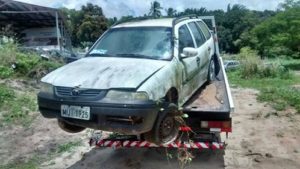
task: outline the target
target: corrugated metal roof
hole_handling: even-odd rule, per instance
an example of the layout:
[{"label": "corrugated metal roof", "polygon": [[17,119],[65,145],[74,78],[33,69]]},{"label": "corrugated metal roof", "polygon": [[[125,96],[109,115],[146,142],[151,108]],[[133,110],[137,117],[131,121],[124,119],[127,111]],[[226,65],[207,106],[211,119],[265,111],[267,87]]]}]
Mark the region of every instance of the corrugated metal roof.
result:
[{"label": "corrugated metal roof", "polygon": [[55,19],[56,11],[58,14],[58,19],[65,21],[64,17],[58,9],[40,6],[21,2],[9,0],[0,0],[0,27],[10,24],[20,28],[24,27],[28,28],[33,27],[40,27],[55,26]]}]

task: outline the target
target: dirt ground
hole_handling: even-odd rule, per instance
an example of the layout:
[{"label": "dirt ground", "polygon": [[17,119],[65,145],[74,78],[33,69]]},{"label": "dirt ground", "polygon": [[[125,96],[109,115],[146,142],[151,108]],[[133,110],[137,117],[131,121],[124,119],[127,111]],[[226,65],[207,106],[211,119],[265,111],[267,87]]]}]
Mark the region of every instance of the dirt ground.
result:
[{"label": "dirt ground", "polygon": [[[222,168],[231,169],[249,168],[262,169],[300,169],[300,115],[296,115],[292,108],[282,112],[275,111],[266,103],[258,103],[256,100],[257,91],[250,89],[232,89],[235,105],[235,111],[232,115],[233,121],[233,133],[229,134],[229,138],[225,140],[228,145],[225,150],[219,151],[203,150],[191,151],[195,157],[190,164],[185,167],[189,169],[218,169]],[[39,168],[64,168],[77,169],[81,168],[98,169],[117,169],[121,168],[140,169],[171,169],[180,168],[177,158],[167,159],[165,149],[138,149],[134,148],[130,149],[123,148],[119,149],[103,148],[95,149],[88,146],[89,131],[85,131],[79,134],[68,134],[59,129],[55,120],[49,120],[39,116],[27,130],[20,127],[6,127],[0,129],[0,166],[10,163],[20,163],[35,158],[42,159]],[[58,153],[53,153],[58,146],[76,140],[81,140],[82,144],[74,147],[69,151]]]}]

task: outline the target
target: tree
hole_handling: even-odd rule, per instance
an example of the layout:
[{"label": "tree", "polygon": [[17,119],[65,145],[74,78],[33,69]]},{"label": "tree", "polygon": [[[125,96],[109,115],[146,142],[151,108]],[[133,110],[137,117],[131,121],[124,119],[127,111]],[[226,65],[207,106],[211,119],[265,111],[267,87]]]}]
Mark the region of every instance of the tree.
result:
[{"label": "tree", "polygon": [[300,58],[300,19],[299,21],[300,15],[300,7],[292,7],[284,11],[280,12],[273,17],[271,17],[255,27],[251,32],[252,42],[253,40],[252,46],[259,51],[261,55],[268,57],[288,56],[295,58]]},{"label": "tree", "polygon": [[166,9],[167,16],[170,17],[174,17],[176,15],[177,11],[173,8],[170,8]]},{"label": "tree", "polygon": [[163,9],[160,4],[159,2],[155,1],[151,3],[151,6],[150,11],[148,15],[154,17],[154,18],[158,18],[162,16],[161,11]]},{"label": "tree", "polygon": [[279,4],[278,9],[281,10],[286,10],[292,8],[296,8],[298,7],[299,9],[300,5],[300,0],[285,0],[285,2]]},{"label": "tree", "polygon": [[96,16],[103,16],[102,8],[97,5],[93,5],[92,3],[87,3],[86,5],[82,6],[81,10],[82,10],[85,15]]},{"label": "tree", "polygon": [[[96,5],[90,4],[92,3],[87,3],[86,5],[82,6],[80,10],[61,8],[61,10],[67,18],[68,27],[71,32],[72,37],[71,35],[72,45],[76,47],[80,46],[83,47],[85,46],[81,44],[91,44],[95,42],[100,36],[108,27],[108,21],[103,14],[102,9],[102,8]],[[110,22],[114,22],[115,18],[114,20]]]},{"label": "tree", "polygon": [[199,16],[206,15],[208,12],[206,8],[202,7],[198,9],[194,8],[188,8],[186,9],[182,12],[178,14],[179,16],[190,15],[194,14],[195,15]]},{"label": "tree", "polygon": [[78,29],[78,31],[76,34],[77,38],[80,39],[81,42],[90,42],[92,43],[96,41],[100,36],[107,28],[108,26],[106,18],[103,16],[97,16],[85,15],[85,16],[81,24]]}]

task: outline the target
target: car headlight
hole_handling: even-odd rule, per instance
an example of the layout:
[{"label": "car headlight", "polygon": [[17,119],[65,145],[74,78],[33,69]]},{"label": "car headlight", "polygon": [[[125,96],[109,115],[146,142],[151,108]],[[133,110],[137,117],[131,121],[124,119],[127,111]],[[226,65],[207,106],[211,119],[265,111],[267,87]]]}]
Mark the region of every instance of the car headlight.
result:
[{"label": "car headlight", "polygon": [[132,101],[136,100],[140,101],[144,101],[149,100],[149,96],[148,95],[146,92],[133,92],[123,91],[112,90],[108,91],[108,92],[106,96],[106,98],[113,100],[119,100]]},{"label": "car headlight", "polygon": [[41,90],[40,91],[44,93],[53,94],[53,85],[50,85],[52,84],[42,82],[41,85]]}]

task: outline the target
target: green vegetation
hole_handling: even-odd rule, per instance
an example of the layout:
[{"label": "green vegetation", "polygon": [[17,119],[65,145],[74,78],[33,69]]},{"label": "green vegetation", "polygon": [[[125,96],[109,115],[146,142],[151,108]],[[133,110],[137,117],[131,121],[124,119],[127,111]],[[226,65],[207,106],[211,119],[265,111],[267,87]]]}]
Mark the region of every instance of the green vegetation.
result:
[{"label": "green vegetation", "polygon": [[[13,81],[16,79],[28,79],[30,82],[30,79],[38,79],[40,78],[50,71],[62,65],[62,61],[53,59],[47,60],[43,59],[36,53],[21,52],[18,47],[18,45],[12,42],[8,42],[0,44],[0,56],[1,60],[0,65],[0,79],[9,79]],[[8,124],[20,124],[24,126],[29,126],[34,117],[31,113],[37,110],[36,103],[36,99],[35,92],[30,92],[26,86],[20,91],[12,87],[9,87],[10,83],[4,81],[0,83],[0,116],[1,126]]]},{"label": "green vegetation", "polygon": [[3,84],[0,84],[0,116],[1,126],[2,126],[6,124],[20,124],[26,127],[30,125],[32,120],[35,118],[31,115],[29,115],[32,111],[36,111],[37,107],[36,106],[35,96],[31,95],[33,94],[16,92],[13,89]]},{"label": "green vegetation", "polygon": [[296,89],[288,87],[281,87],[279,88],[266,88],[261,91],[262,93],[259,95],[258,100],[263,101],[268,101],[273,102],[272,104],[276,110],[284,110],[287,106],[291,106],[295,108],[299,114],[300,112],[300,91]]},{"label": "green vegetation", "polygon": [[285,68],[279,61],[274,60],[271,62],[262,62],[262,61],[259,57],[256,51],[250,49],[250,48],[246,47],[242,48],[240,53],[238,56],[239,61],[240,59],[241,65],[240,74],[242,78],[246,79],[254,77],[265,78],[275,78],[277,77],[283,79],[288,79],[292,76],[289,70],[290,69]]},{"label": "green vegetation", "polygon": [[80,141],[70,141],[70,142],[63,144],[59,145],[57,149],[57,153],[60,153],[69,152],[74,148],[79,146],[83,143]]},{"label": "green vegetation", "polygon": [[248,48],[243,48],[238,56],[239,60],[240,58],[241,65],[240,69],[228,73],[229,82],[233,85],[238,85],[242,87],[249,88],[254,88],[260,90],[260,94],[258,96],[258,101],[266,101],[270,102],[273,107],[277,110],[284,110],[289,106],[294,107],[300,114],[300,90],[292,87],[293,85],[300,84],[300,78],[293,74],[288,68],[292,67],[288,64],[293,64],[295,63],[290,61],[274,60],[266,60],[262,61],[258,56],[255,51]]},{"label": "green vegetation", "polygon": [[62,61],[56,58],[50,59],[48,60],[44,59],[36,53],[30,52],[21,52],[18,47],[18,45],[13,42],[7,42],[5,43],[0,44],[0,56],[1,60],[0,65],[0,78],[3,79],[11,77],[21,77],[36,78],[40,78],[50,71],[55,69],[63,65]]},{"label": "green vegetation", "polygon": [[14,162],[7,165],[1,166],[3,165],[0,165],[0,169],[37,169],[39,168],[38,165],[40,162],[38,161],[40,161],[38,157],[35,157],[31,159],[26,162]]},{"label": "green vegetation", "polygon": [[[164,9],[158,1],[154,1],[149,4],[149,12],[141,16],[122,16],[119,20],[115,17],[106,19],[100,6],[94,5],[89,3],[81,7],[80,10],[62,8],[62,11],[68,16],[70,16],[68,21],[72,34],[72,42],[75,47],[83,47],[90,46],[109,26],[117,22],[126,21],[132,19],[158,18],[169,17],[176,17],[188,15],[199,15],[197,16],[211,15],[215,16],[216,20],[219,38],[219,45],[222,52],[227,53],[238,53],[242,47],[250,46],[253,49],[257,50],[261,56],[277,58],[279,57],[300,58],[299,48],[300,38],[300,23],[298,18],[300,18],[300,0],[286,0],[285,2],[280,4],[277,11],[272,11],[268,10],[262,11],[249,10],[245,6],[238,4],[231,5],[229,4],[226,11],[222,10],[208,10],[204,7],[196,8],[188,8],[180,12],[171,7],[166,9]],[[164,16],[163,10],[165,10],[166,15]]]},{"label": "green vegetation", "polygon": [[249,41],[247,45],[249,45],[258,50],[261,55],[265,57],[272,58],[279,58],[277,57],[286,58],[296,58],[300,59],[300,50],[299,46],[300,42],[300,5],[285,10],[278,13],[273,17],[266,20],[252,29],[249,34]]},{"label": "green vegetation", "polygon": [[102,8],[97,5],[94,5],[90,3],[86,3],[88,4],[82,6],[80,10],[63,8],[60,10],[66,15],[64,16],[69,16],[68,19],[68,26],[71,31],[72,45],[76,47],[80,46],[81,47],[91,46],[100,36],[103,32],[107,30],[108,26],[108,21],[105,17],[102,11]]},{"label": "green vegetation", "polygon": [[292,70],[295,70],[300,71],[300,59],[285,59],[283,60],[279,60],[285,68]]}]

